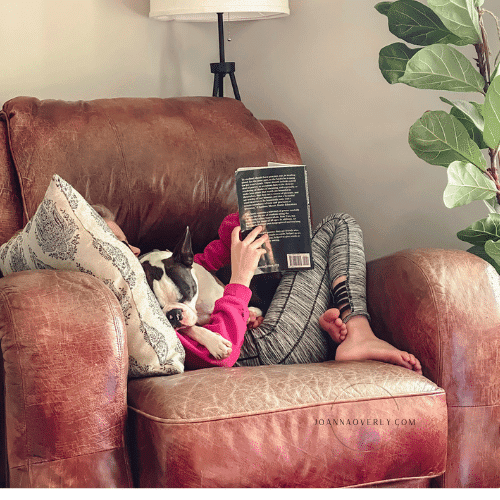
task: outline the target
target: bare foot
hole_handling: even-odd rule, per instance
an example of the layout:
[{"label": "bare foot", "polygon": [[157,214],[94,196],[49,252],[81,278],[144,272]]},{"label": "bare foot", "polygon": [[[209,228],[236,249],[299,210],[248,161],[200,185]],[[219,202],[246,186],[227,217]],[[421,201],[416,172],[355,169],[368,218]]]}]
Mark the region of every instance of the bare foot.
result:
[{"label": "bare foot", "polygon": [[221,335],[199,326],[193,326],[180,330],[182,333],[186,334],[201,344],[205,346],[213,357],[218,360],[226,359],[232,353],[232,343],[228,340],[222,337]]},{"label": "bare foot", "polygon": [[319,323],[321,328],[327,332],[330,336],[336,343],[340,343],[346,339],[347,333],[347,325],[343,323],[342,319],[340,318],[340,314],[339,309],[335,308],[331,308],[326,311],[319,319]]},{"label": "bare foot", "polygon": [[348,321],[347,326],[348,334],[345,341],[340,344],[337,348],[335,360],[373,360],[385,362],[401,366],[416,372],[422,375],[422,369],[419,360],[413,355],[400,350],[386,342],[376,337],[372,330],[366,317],[362,316],[355,316]]}]

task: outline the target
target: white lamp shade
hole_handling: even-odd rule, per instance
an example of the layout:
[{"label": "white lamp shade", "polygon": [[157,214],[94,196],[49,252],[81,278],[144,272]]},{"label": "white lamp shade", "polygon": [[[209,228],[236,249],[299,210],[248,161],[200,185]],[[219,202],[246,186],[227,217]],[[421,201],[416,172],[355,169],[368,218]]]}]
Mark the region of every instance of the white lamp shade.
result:
[{"label": "white lamp shade", "polygon": [[280,17],[290,15],[289,0],[150,0],[150,17],[165,21],[171,20],[186,21],[190,21],[213,22],[217,21],[217,13],[224,13],[224,21],[238,21],[251,20]]}]

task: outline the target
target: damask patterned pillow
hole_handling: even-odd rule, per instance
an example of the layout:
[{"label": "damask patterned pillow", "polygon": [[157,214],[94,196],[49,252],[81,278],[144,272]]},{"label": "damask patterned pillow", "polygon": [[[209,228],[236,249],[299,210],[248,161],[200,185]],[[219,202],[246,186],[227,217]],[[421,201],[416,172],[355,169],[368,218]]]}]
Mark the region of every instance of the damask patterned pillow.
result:
[{"label": "damask patterned pillow", "polygon": [[119,300],[126,321],[129,358],[129,377],[141,377],[155,375],[168,375],[183,372],[185,352],[175,332],[166,318],[148,284],[142,266],[129,248],[117,239],[104,221],[76,190],[56,174],[52,179],[44,198],[33,217],[22,231],[0,247],[0,269],[4,275],[25,270],[50,269],[72,270],[88,273],[98,278],[109,287]]}]

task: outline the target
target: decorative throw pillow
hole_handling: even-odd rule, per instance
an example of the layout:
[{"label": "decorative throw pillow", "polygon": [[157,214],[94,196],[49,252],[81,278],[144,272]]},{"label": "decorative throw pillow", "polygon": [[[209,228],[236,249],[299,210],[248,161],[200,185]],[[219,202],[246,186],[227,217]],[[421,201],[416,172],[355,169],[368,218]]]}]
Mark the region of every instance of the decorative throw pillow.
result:
[{"label": "decorative throw pillow", "polygon": [[142,266],[130,249],[116,238],[105,222],[77,191],[57,175],[54,175],[43,200],[33,217],[22,231],[0,247],[0,270],[5,275],[26,270],[49,269],[74,270],[91,274],[106,284],[119,300],[126,321],[129,358],[129,377],[138,377],[183,373],[185,352],[174,330],[166,318],[148,284]]}]

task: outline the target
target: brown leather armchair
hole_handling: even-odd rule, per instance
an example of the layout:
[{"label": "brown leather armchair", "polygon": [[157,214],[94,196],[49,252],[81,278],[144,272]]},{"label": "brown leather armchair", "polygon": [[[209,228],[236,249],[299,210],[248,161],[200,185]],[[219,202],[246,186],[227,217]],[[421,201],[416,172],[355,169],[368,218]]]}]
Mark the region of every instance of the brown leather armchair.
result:
[{"label": "brown leather armchair", "polygon": [[[41,270],[16,273],[0,279],[0,337],[3,355],[0,383],[0,484],[15,487],[210,487],[499,486],[499,397],[497,369],[500,343],[500,301],[498,277],[487,263],[464,252],[412,249],[368,263],[368,301],[376,334],[417,355],[423,364],[425,377],[400,367],[378,362],[342,362],[238,368],[211,368],[170,376],[127,380],[127,359],[123,316],[116,297],[98,280],[83,273]],[[236,209],[233,173],[240,166],[263,165],[270,161],[301,163],[300,155],[291,133],[280,121],[258,120],[238,101],[222,98],[116,99],[81,102],[42,101],[21,97],[5,103],[0,124],[0,244],[8,240],[34,213],[54,173],[59,174],[91,202],[110,206],[131,243],[143,249],[171,248],[187,224],[191,227],[196,252],[213,239],[223,217]]]}]

